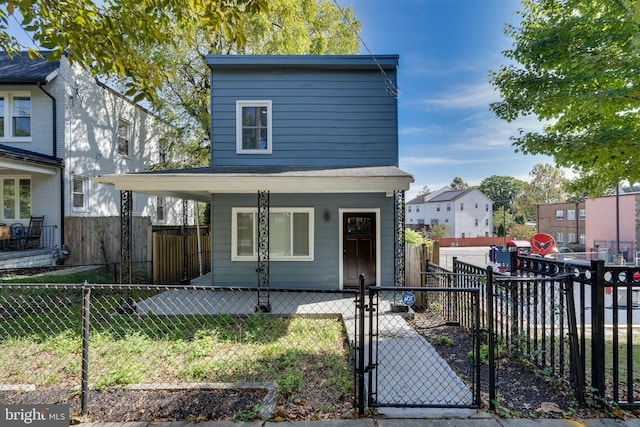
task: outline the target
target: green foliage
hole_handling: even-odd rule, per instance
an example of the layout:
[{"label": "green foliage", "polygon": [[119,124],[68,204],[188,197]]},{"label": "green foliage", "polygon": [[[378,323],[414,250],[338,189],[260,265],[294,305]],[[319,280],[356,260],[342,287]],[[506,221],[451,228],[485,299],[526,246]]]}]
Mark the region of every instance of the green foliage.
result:
[{"label": "green foliage", "polygon": [[[23,29],[31,33],[32,38],[39,48],[54,51],[50,59],[57,59],[64,53],[71,62],[102,76],[124,80],[127,95],[137,101],[144,99],[155,100],[159,89],[173,78],[173,70],[149,60],[150,46],[169,49],[181,41],[184,36],[201,30],[218,34],[236,46],[242,46],[246,40],[242,21],[252,14],[262,14],[267,12],[268,0],[237,0],[233,2],[202,0],[164,0],[160,1],[112,0],[101,2],[86,0],[52,2],[48,0],[5,1],[0,8],[0,48],[12,54],[24,49],[16,38],[7,35],[8,20],[17,16]],[[33,58],[39,55],[32,48],[28,55]]]},{"label": "green foliage", "polygon": [[446,225],[442,224],[434,224],[436,225],[431,225],[430,228],[429,234],[431,238],[445,238],[450,237],[449,229]]},{"label": "green foliage", "polygon": [[448,347],[450,347],[454,345],[454,341],[450,336],[446,335],[441,335],[437,337],[437,341],[440,345]]},{"label": "green foliage", "polygon": [[459,177],[455,177],[450,185],[451,190],[462,190],[467,189],[470,187],[469,186],[463,179]]},{"label": "green foliage", "polygon": [[406,229],[405,232],[405,243],[407,243],[417,245],[427,244],[430,243],[429,239],[423,237],[422,234],[414,230],[410,229]]},{"label": "green foliage", "polygon": [[493,201],[493,210],[496,211],[502,206],[511,204],[511,200],[518,197],[521,193],[524,182],[513,177],[492,175],[490,177],[483,179],[478,187],[479,190]]},{"label": "green foliage", "polygon": [[[480,352],[477,356],[480,364],[486,364],[488,363],[489,353],[489,348],[487,344],[482,344],[480,348]],[[474,352],[473,350],[468,352],[468,355],[471,360],[474,361]]]},{"label": "green foliage", "polygon": [[517,152],[553,156],[557,165],[575,170],[579,177],[571,183],[572,190],[586,190],[594,198],[625,180],[631,183],[640,182],[640,77],[637,71],[640,48],[638,41],[640,23],[637,18],[637,8],[629,8],[630,2],[603,0],[524,0],[518,13],[519,24],[507,26],[505,31],[513,40],[513,47],[503,52],[509,65],[504,65],[490,75],[491,83],[499,90],[502,100],[491,104],[491,108],[499,118],[509,121],[532,114],[547,124],[542,132],[523,130],[512,139]]}]

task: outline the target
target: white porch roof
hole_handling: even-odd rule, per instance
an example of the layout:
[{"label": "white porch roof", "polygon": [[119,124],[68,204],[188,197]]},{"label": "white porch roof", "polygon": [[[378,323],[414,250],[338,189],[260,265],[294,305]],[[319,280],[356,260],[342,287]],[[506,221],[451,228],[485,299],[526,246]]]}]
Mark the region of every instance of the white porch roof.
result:
[{"label": "white porch roof", "polygon": [[99,176],[91,180],[98,183],[114,185],[117,190],[181,198],[209,202],[213,193],[251,193],[259,191],[268,191],[272,193],[346,193],[383,192],[391,196],[394,191],[407,191],[414,177],[394,166],[340,168],[280,166],[218,166],[218,167],[130,174],[115,174]]}]

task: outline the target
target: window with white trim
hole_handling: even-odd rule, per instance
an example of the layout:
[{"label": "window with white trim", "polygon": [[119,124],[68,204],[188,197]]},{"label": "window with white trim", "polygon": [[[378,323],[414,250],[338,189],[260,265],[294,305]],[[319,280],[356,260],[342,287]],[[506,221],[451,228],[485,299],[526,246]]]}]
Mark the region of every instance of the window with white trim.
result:
[{"label": "window with white trim", "polygon": [[556,220],[563,220],[564,218],[564,210],[556,210],[555,213]]},{"label": "window with white trim", "polygon": [[584,209],[579,209],[579,220],[585,220],[586,218],[586,209],[582,208]]},{"label": "window with white trim", "polygon": [[87,179],[83,177],[74,176],[72,182],[72,208],[78,210],[85,209],[85,197],[87,185]]},{"label": "window with white trim", "polygon": [[130,156],[130,145],[131,131],[131,127],[130,123],[124,120],[120,119],[118,120],[117,135],[117,150],[120,155],[125,156]]},{"label": "window with white trim", "polygon": [[271,154],[272,150],[272,104],[270,100],[255,101],[239,100],[236,103],[236,150],[238,154]]},{"label": "window with white trim", "polygon": [[[271,261],[313,261],[314,257],[313,245],[314,227],[314,208],[271,208],[269,214],[269,253]],[[257,261],[258,243],[258,213],[257,208],[232,208],[232,234],[231,239],[232,261]]]},{"label": "window with white trim", "polygon": [[5,93],[0,95],[0,139],[11,141],[31,141],[31,97],[27,94],[19,94]]},{"label": "window with white trim", "polygon": [[567,212],[567,220],[574,220],[576,219],[575,210],[571,209],[568,209]]},{"label": "window with white trim", "polygon": [[2,204],[3,220],[10,220],[29,219],[31,215],[31,181],[29,178],[11,177],[6,177],[2,179]]},{"label": "window with white trim", "polygon": [[562,232],[557,232],[556,235],[556,243],[564,243],[564,233]]},{"label": "window with white trim", "polygon": [[576,243],[576,234],[574,233],[567,233],[567,243]]}]

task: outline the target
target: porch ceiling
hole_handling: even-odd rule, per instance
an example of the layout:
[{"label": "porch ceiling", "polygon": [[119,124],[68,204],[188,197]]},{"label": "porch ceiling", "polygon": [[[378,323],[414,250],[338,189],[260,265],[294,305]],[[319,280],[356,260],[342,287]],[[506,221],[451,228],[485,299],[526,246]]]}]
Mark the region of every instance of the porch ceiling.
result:
[{"label": "porch ceiling", "polygon": [[117,174],[101,176],[91,179],[98,183],[113,185],[119,190],[209,202],[212,193],[252,193],[258,191],[269,191],[273,193],[347,193],[380,192],[391,194],[395,191],[407,191],[414,177],[394,166],[339,168],[279,167],[221,167],[134,174]]}]

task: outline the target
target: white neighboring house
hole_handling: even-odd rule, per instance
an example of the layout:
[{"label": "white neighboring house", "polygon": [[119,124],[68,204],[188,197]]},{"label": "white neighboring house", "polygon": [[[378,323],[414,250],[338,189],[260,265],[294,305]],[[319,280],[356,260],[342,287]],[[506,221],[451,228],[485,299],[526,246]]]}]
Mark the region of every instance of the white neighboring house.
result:
[{"label": "white neighboring house", "polygon": [[[64,243],[64,218],[74,216],[91,217],[120,215],[120,192],[113,187],[92,182],[89,178],[108,173],[131,173],[144,171],[151,165],[161,160],[161,142],[170,128],[146,109],[130,101],[92,76],[89,72],[70,66],[64,56],[58,61],[30,60],[26,53],[17,54],[12,58],[2,52],[0,56],[0,201],[0,223],[29,225],[30,216],[44,215],[45,232],[49,234],[42,245],[48,247]],[[182,199],[162,198],[137,193],[133,195],[133,216],[149,216],[154,224],[182,224]]]},{"label": "white neighboring house", "polygon": [[462,190],[451,190],[448,186],[432,193],[420,195],[410,201],[406,205],[406,227],[421,231],[428,231],[431,225],[444,224],[449,230],[449,238],[486,237],[492,236],[492,201],[480,191],[474,188]]}]

